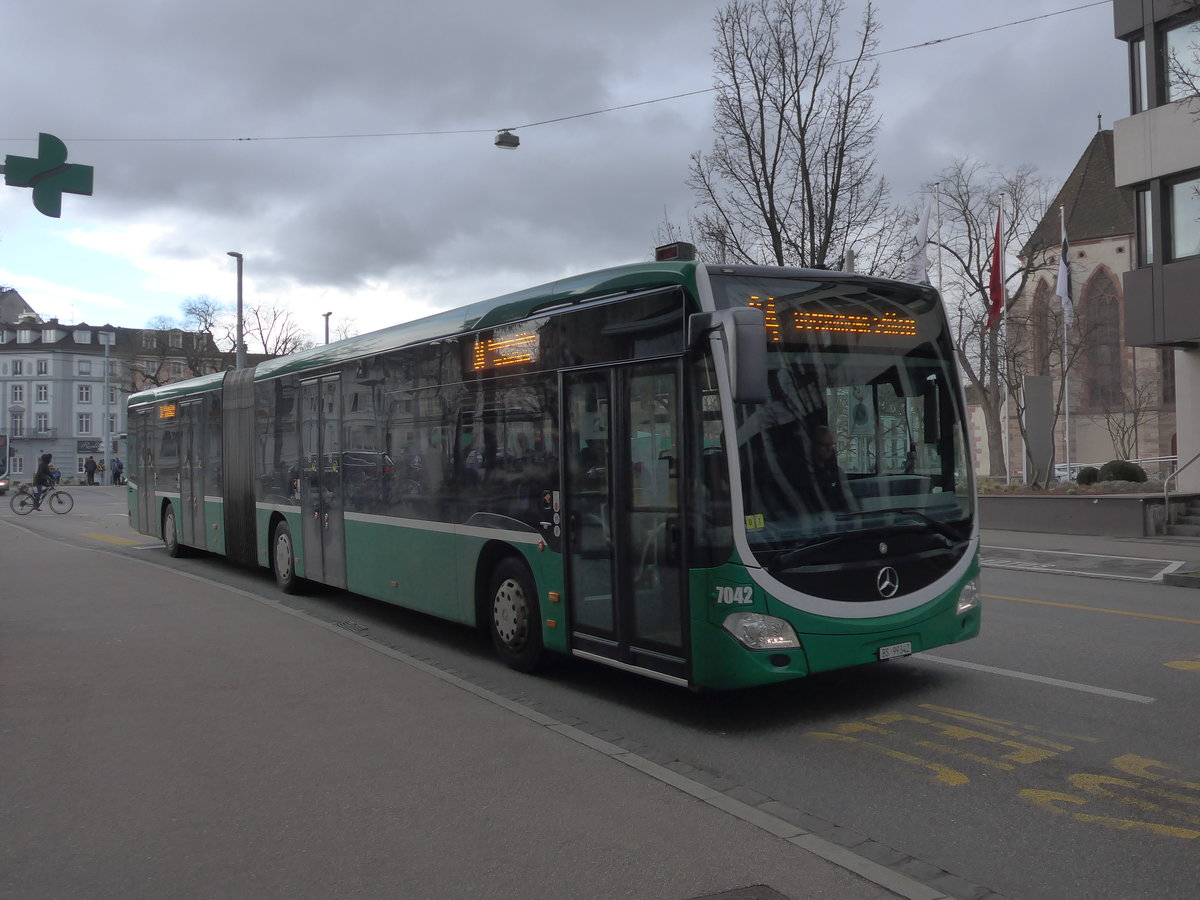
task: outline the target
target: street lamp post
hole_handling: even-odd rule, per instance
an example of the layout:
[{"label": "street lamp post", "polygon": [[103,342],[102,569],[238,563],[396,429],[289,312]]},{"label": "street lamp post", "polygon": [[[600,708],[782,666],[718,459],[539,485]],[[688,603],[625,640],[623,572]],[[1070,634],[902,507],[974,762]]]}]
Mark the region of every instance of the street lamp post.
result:
[{"label": "street lamp post", "polygon": [[240,252],[228,251],[227,255],[235,258],[237,262],[237,294],[235,348],[235,368],[239,370],[245,368],[245,348],[243,338],[243,256]]},{"label": "street lamp post", "polygon": [[325,321],[324,323],[325,329],[325,344],[328,344],[330,335],[329,328],[329,319],[333,311],[322,313]]},{"label": "street lamp post", "polygon": [[110,388],[110,381],[109,358],[110,348],[115,339],[115,333],[109,332],[99,332],[98,336],[104,347],[103,421],[101,432],[103,437],[101,462],[108,460],[105,464],[105,472],[101,479],[102,486],[106,476],[113,471],[113,455],[111,443]]}]

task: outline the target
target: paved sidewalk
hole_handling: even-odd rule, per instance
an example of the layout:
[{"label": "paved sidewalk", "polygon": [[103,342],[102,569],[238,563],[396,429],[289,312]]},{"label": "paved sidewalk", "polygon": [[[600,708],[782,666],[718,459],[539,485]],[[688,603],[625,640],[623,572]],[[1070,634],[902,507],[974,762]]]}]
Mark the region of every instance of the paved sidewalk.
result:
[{"label": "paved sidewalk", "polygon": [[896,895],[934,899],[942,894],[788,823],[752,802],[718,792],[633,754],[338,629],[228,588],[107,554],[55,545],[53,567],[20,564],[46,555],[46,544],[19,528],[0,522],[9,567],[0,595],[0,898],[472,898],[696,898],[761,884],[776,891],[742,896],[868,900]]}]

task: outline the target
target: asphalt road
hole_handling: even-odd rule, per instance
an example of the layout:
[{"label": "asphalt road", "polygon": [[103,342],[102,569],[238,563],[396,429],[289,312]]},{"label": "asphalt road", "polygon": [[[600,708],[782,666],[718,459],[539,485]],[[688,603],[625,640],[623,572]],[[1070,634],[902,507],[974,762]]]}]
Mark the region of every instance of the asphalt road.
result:
[{"label": "asphalt road", "polygon": [[[1194,897],[1200,850],[1200,714],[1194,701],[1200,682],[1200,591],[1161,585],[1153,579],[1177,560],[1121,561],[1109,554],[1052,556],[1027,548],[998,547],[986,551],[984,633],[969,644],[769,689],[731,694],[694,694],[580,661],[566,661],[539,678],[514,673],[495,662],[485,638],[471,631],[340,592],[321,591],[286,602],[358,636],[398,649],[571,724],[635,748],[644,756],[742,788],[748,795],[802,812],[806,826],[889,866],[907,858],[907,875],[922,877],[910,858],[958,877],[958,897],[1063,898]],[[104,488],[80,501],[71,517],[36,514],[18,524],[51,537],[131,556],[278,599],[268,574],[236,568],[209,556],[172,560],[151,540],[128,532],[118,491]]]}]

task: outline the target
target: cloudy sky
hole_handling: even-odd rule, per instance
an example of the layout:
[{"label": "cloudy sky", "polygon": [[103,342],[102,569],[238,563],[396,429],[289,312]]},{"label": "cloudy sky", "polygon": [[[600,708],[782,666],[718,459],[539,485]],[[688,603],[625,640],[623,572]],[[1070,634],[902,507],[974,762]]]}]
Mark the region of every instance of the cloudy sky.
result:
[{"label": "cloudy sky", "polygon": [[[0,186],[0,285],[14,287],[47,319],[138,327],[199,294],[233,304],[236,281],[231,249],[245,254],[245,300],[284,301],[313,339],[323,340],[323,312],[361,332],[577,272],[647,258],[664,219],[685,221],[694,201],[686,183],[689,155],[710,146],[713,96],[706,93],[520,129],[515,152],[493,147],[495,131],[711,88],[712,18],[724,0],[537,0],[345,1],[141,0],[11,3],[5,13],[5,84],[0,96],[0,154],[34,156],[39,131],[62,138],[72,161],[95,167],[94,196],[65,196],[60,220],[36,212],[28,189]],[[1028,163],[1055,180],[1064,179],[1098,127],[1128,115],[1124,46],[1113,38],[1111,4],[1080,0],[876,0],[882,52],[976,31],[972,36],[880,56],[878,164],[899,203],[915,203],[922,185],[959,156],[1007,168]],[[846,24],[857,25],[866,0],[846,0]]]}]

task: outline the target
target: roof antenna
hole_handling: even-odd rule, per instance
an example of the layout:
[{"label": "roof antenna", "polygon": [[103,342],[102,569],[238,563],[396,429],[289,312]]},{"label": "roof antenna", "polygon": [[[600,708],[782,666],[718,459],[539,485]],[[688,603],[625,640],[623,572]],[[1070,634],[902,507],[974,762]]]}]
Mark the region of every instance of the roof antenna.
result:
[{"label": "roof antenna", "polygon": [[1102,114],[1098,112],[1097,117],[1097,132],[1102,131]]}]

